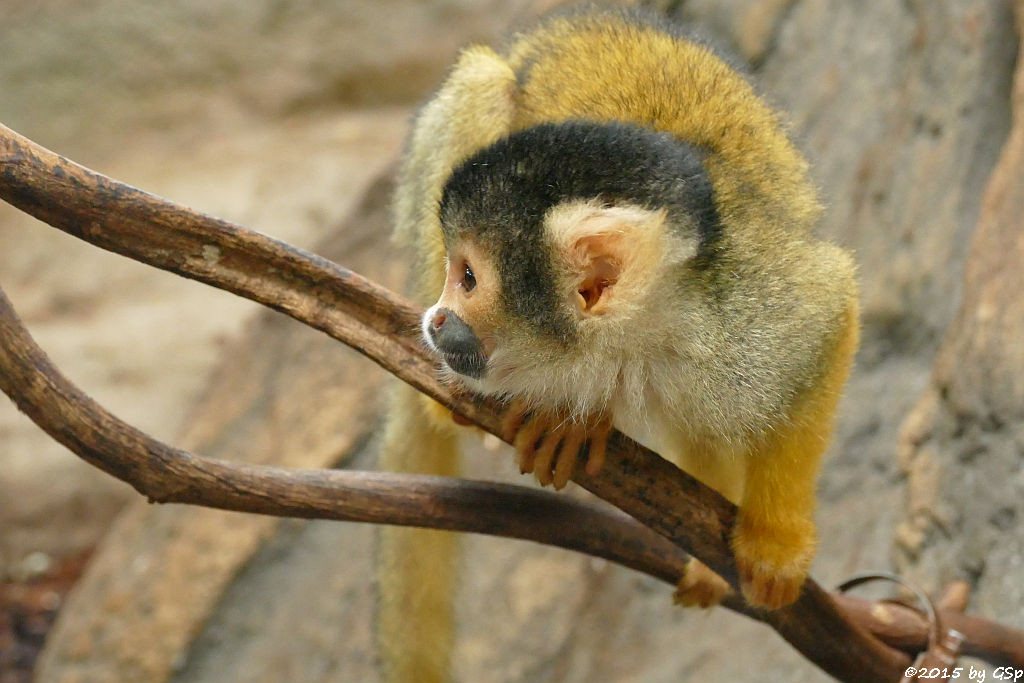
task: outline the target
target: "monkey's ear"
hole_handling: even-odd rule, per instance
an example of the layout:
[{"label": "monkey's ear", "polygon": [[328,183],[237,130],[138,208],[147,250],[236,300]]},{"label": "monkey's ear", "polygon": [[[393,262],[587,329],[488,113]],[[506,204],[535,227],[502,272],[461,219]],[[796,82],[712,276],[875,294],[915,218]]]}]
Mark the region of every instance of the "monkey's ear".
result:
[{"label": "monkey's ear", "polygon": [[545,219],[556,250],[561,253],[575,289],[574,300],[583,315],[602,316],[626,311],[640,302],[666,261],[666,243],[674,243],[675,239],[665,239],[666,213],[662,210],[653,210],[632,206],[603,206],[590,202],[572,202],[555,207]]}]

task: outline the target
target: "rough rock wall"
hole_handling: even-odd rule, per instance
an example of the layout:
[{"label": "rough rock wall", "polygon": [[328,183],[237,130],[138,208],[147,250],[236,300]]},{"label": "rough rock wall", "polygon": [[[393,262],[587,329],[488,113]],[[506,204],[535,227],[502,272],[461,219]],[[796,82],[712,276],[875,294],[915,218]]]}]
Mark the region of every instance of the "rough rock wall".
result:
[{"label": "rough rock wall", "polygon": [[[411,106],[435,81],[464,39],[490,39],[541,2],[390,2],[386,17],[374,2],[279,3],[218,0],[200,2],[13,0],[0,3],[0,122],[77,161],[148,190],[309,248],[340,223],[367,185],[396,155]],[[161,438],[173,440],[228,340],[241,335],[244,322],[259,306],[84,245],[0,203],[0,282],[35,336],[69,376],[122,417]],[[134,494],[130,489],[70,456],[4,400],[0,400],[0,440],[5,466],[0,481],[0,604],[6,581],[21,582],[91,548],[117,512]]]},{"label": "rough rock wall", "polygon": [[969,577],[975,585],[974,609],[1018,626],[1024,619],[1024,538],[1019,527],[1024,514],[1024,262],[1024,71],[1018,68],[1013,93],[1013,129],[984,193],[981,214],[971,242],[964,279],[964,295],[957,314],[944,337],[929,384],[905,422],[900,445],[899,464],[907,476],[907,497],[897,535],[898,566],[924,585],[933,587],[954,578]]},{"label": "rough rock wall", "polygon": [[533,13],[544,1],[393,0],[384,7],[371,1],[287,3],[276,0],[188,0],[181,2],[106,0],[85,3],[72,0],[6,0],[0,10],[0,81],[4,86],[4,115],[6,124],[20,131],[32,126],[39,141],[76,152],[93,136],[105,137],[141,126],[176,127],[191,119],[221,120],[229,112],[272,117],[354,105],[408,104],[433,85],[456,49],[467,40],[491,39],[501,27]]},{"label": "rough rock wall", "polygon": [[[891,566],[894,529],[901,520],[899,564],[933,587],[966,568],[980,589],[976,611],[1022,626],[1020,548],[999,541],[1016,533],[1020,492],[1020,312],[1013,302],[1011,270],[1021,231],[1012,219],[1021,206],[1010,139],[1010,81],[1017,45],[1009,3],[995,0],[948,0],[857,4],[825,0],[691,0],[681,7],[682,16],[708,24],[752,62],[763,91],[791,115],[795,135],[814,162],[814,175],[831,206],[822,230],[857,251],[865,303],[865,339],[821,485],[819,520],[822,542],[813,573],[827,585],[856,570]],[[39,680],[374,680],[375,671],[369,647],[371,529],[354,525],[284,522],[135,503],[120,519],[52,634]],[[510,541],[467,539],[456,670],[459,681],[822,680],[823,676],[762,627],[721,611],[706,615],[669,608],[667,588],[598,561]],[[308,331],[265,312],[232,343],[180,443],[210,455],[291,464],[369,466],[372,405],[355,400],[382,380],[359,359]],[[379,185],[355,215],[317,250],[394,286],[401,269],[384,260],[385,192]],[[1004,143],[1007,151],[990,187],[973,253],[987,247],[988,259],[967,268],[964,311],[957,313],[968,247],[985,188]],[[515,479],[508,454],[476,448],[469,456],[470,474]],[[930,364],[944,331],[955,318],[933,377]],[[923,390],[924,397],[899,442],[898,427]],[[911,475],[905,483],[895,460],[898,448]]]}]

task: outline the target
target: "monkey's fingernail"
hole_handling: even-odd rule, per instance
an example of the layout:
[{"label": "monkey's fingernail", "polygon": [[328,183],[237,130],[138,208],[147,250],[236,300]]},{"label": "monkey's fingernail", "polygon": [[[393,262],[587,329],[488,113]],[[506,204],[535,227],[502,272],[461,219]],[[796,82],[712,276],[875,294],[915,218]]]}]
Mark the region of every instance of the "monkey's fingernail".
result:
[{"label": "monkey's fingernail", "polygon": [[[540,483],[545,486],[552,483],[553,479],[552,466],[552,460],[554,452],[554,446],[549,446],[546,442],[537,455],[534,471]],[[549,437],[548,441],[553,440]]]},{"label": "monkey's fingernail", "polygon": [[555,490],[561,490],[567,485],[572,471],[572,461],[564,452],[556,459],[552,482]]},{"label": "monkey's fingernail", "polygon": [[523,448],[517,448],[518,462],[521,474],[526,474],[534,471],[535,467],[535,461],[536,451],[531,441],[527,447]]}]

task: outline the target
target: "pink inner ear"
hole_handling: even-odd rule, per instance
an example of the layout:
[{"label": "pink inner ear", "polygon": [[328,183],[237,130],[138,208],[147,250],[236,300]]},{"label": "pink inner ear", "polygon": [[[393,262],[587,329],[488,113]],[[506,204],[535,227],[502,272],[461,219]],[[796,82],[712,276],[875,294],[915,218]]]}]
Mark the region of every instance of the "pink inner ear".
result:
[{"label": "pink inner ear", "polygon": [[578,287],[581,310],[590,313],[601,313],[604,307],[599,305],[607,300],[606,290],[617,282],[621,270],[617,261],[607,248],[608,242],[616,239],[605,236],[591,236],[577,241],[577,249],[580,283]]},{"label": "pink inner ear", "polygon": [[611,283],[605,280],[597,279],[599,280],[588,280],[581,283],[579,290],[579,294],[582,300],[581,307],[584,312],[593,312],[594,308],[600,300],[605,290]]},{"label": "pink inner ear", "polygon": [[566,205],[553,213],[548,223],[556,245],[561,248],[565,265],[576,286],[576,304],[581,312],[591,315],[611,314],[615,309],[629,311],[628,304],[649,290],[653,274],[657,272],[665,256],[661,241],[665,217],[665,211],[654,211],[638,207],[603,207],[590,203]]}]

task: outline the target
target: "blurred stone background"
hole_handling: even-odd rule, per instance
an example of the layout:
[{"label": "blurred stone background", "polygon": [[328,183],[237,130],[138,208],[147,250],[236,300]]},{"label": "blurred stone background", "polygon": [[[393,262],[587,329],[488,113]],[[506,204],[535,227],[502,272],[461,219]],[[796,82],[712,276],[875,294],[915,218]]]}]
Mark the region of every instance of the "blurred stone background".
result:
[{"label": "blurred stone background", "polygon": [[[787,113],[829,207],[821,232],[857,252],[864,300],[864,342],[819,492],[821,548],[812,573],[827,586],[860,569],[894,569],[934,591],[952,578],[969,578],[975,591],[970,610],[1024,628],[1024,314],[1023,133],[1014,123],[1013,72],[1019,44],[1010,0],[910,0],[900,3],[847,3],[840,0],[691,0],[659,4],[668,12],[705,26],[748,61],[765,95]],[[401,288],[405,262],[387,243],[388,176],[413,106],[438,82],[461,43],[495,38],[553,4],[555,0],[219,1],[7,0],[0,5],[0,122],[80,163],[159,194],[316,251],[394,288]],[[0,683],[39,681],[375,681],[372,645],[372,528],[349,524],[285,521],[175,506],[154,506],[53,443],[4,399],[0,414]],[[0,204],[0,282],[36,338],[68,376],[115,413],[161,439],[216,457],[308,467],[373,467],[373,442],[384,373],[338,344],[254,304],[96,250]],[[603,562],[512,541],[468,538],[455,673],[460,681],[817,681],[825,678],[770,631],[726,612],[702,614],[671,608],[669,588]],[[517,481],[508,452],[475,448],[467,459],[469,475]]]}]

